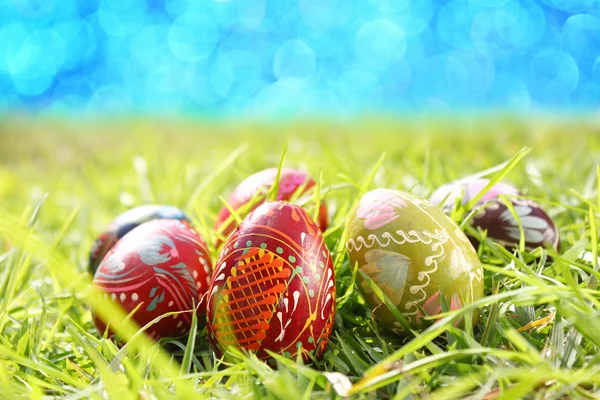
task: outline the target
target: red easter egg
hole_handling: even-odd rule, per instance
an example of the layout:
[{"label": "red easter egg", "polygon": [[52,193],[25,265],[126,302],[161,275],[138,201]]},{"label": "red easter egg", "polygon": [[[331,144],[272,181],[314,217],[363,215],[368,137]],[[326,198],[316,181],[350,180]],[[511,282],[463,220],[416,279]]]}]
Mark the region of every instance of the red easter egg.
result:
[{"label": "red easter egg", "polygon": [[[117,242],[104,258],[95,274],[93,282],[94,287],[104,293],[105,298],[118,302],[127,314],[139,307],[132,317],[142,327],[154,319],[168,312],[191,311],[162,319],[150,327],[147,333],[154,339],[165,337],[178,337],[188,333],[192,319],[192,311],[201,302],[209,287],[212,266],[209,254],[204,241],[188,223],[178,220],[157,219],[143,224],[135,228]],[[103,335],[107,325],[96,316],[95,322],[99,332]]]},{"label": "red easter egg", "polygon": [[218,355],[223,355],[228,346],[243,348],[256,353],[259,358],[271,360],[265,351],[269,350],[293,358],[301,351],[304,361],[309,360],[308,352],[319,358],[325,349],[333,327],[336,303],[335,280],[331,257],[319,228],[301,207],[285,202],[269,202],[261,205],[247,216],[226,242],[218,259],[209,290],[207,314],[209,339],[213,348]]},{"label": "red easter egg", "polygon": [[143,223],[156,219],[176,219],[190,222],[181,209],[176,207],[167,205],[143,205],[129,210],[117,216],[108,226],[93,244],[90,254],[88,268],[89,272],[93,275],[96,271],[100,263],[106,254],[114,245],[119,240],[130,231]]},{"label": "red easter egg", "polygon": [[[253,200],[257,201],[251,209],[246,211],[246,213],[250,212],[264,202],[266,194],[275,182],[277,175],[278,168],[270,168],[251,175],[239,184],[227,200],[227,204],[236,211]],[[302,190],[301,194],[305,193],[315,186],[314,180],[306,173],[302,171],[288,168],[282,168],[278,188],[277,200],[289,201],[298,189]],[[220,211],[214,225],[214,229],[221,232],[226,238],[235,228],[235,221],[232,221],[225,225],[226,222],[231,215],[227,207],[223,206]],[[327,228],[327,209],[324,203],[322,203],[319,210],[319,226],[322,232]],[[246,215],[239,215],[243,218]]]}]

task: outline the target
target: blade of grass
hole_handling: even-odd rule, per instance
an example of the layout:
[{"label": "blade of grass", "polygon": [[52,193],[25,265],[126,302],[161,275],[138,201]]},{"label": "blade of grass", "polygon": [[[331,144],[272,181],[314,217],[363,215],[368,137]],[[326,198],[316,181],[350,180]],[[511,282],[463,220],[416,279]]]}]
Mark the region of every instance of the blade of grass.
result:
[{"label": "blade of grass", "polygon": [[281,173],[285,160],[287,153],[289,142],[284,146],[280,159],[278,166],[276,178],[267,195],[268,201],[276,201],[279,192],[279,188]]},{"label": "blade of grass", "polygon": [[188,201],[184,209],[192,209],[197,202],[204,191],[209,187],[210,183],[214,181],[217,177],[233,164],[241,154],[243,154],[247,147],[246,145],[241,145],[230,153],[221,163],[211,170],[209,174],[198,184],[190,196]]},{"label": "blade of grass", "polygon": [[192,316],[192,321],[188,335],[187,343],[183,359],[181,363],[181,374],[187,374],[191,372],[192,357],[194,352],[196,335],[197,334],[198,320],[197,313],[193,311]]},{"label": "blade of grass", "polygon": [[493,186],[501,181],[508,173],[514,169],[521,159],[525,157],[531,150],[530,148],[523,148],[509,160],[506,163],[502,168],[491,177],[488,183],[480,192],[467,202],[464,207],[465,211],[472,209],[479,201]]}]

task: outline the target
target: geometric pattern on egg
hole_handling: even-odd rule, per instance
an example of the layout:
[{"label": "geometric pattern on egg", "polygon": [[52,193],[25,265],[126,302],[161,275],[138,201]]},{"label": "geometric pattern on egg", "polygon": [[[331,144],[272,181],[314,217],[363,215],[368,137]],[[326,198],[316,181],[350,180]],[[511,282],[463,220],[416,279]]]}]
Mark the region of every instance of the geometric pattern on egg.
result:
[{"label": "geometric pattern on egg", "polygon": [[262,204],[246,217],[225,243],[217,262],[208,295],[207,325],[210,343],[218,356],[226,355],[228,347],[242,348],[255,353],[260,359],[275,363],[265,350],[269,350],[293,359],[299,352],[306,362],[310,355],[319,358],[325,349],[334,324],[336,295],[334,271],[330,255],[319,228],[301,207],[279,201]]}]

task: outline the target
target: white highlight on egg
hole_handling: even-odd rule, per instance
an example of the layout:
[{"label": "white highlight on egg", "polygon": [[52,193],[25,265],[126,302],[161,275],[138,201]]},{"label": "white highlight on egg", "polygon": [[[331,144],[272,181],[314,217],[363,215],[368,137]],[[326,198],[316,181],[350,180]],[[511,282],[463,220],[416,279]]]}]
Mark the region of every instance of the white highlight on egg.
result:
[{"label": "white highlight on egg", "polygon": [[[331,294],[328,293],[324,303],[325,306],[328,303],[331,298]],[[321,318],[324,319],[325,319],[324,314],[323,314],[326,308],[327,307],[322,307],[321,310]]]},{"label": "white highlight on egg", "polygon": [[292,314],[294,313],[296,309],[298,304],[298,300],[300,296],[300,292],[297,290],[293,292],[294,304],[292,312]]},{"label": "white highlight on egg", "polygon": [[282,312],[277,312],[277,317],[280,322],[281,331],[279,335],[273,342],[282,341],[285,335],[285,331],[290,324],[291,323],[291,319],[288,319],[288,320],[284,327],[283,324],[283,316]]}]

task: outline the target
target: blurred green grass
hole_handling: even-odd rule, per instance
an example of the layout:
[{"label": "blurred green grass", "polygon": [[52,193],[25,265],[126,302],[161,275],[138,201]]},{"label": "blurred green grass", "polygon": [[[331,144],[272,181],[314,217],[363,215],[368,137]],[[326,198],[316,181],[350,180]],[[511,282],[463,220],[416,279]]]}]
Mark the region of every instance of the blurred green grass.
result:
[{"label": "blurred green grass", "polygon": [[[232,398],[332,398],[349,392],[360,398],[414,398],[429,394],[435,398],[596,397],[600,380],[600,322],[595,263],[579,259],[580,252],[597,250],[596,219],[600,210],[598,163],[600,159],[600,121],[592,119],[533,118],[474,116],[467,119],[447,118],[398,120],[373,117],[341,122],[301,121],[281,123],[196,121],[192,119],[132,118],[80,120],[14,117],[0,122],[0,397],[56,395],[77,398],[193,398],[197,396]],[[211,356],[200,321],[197,340],[177,342],[164,343],[168,352],[145,342],[119,349],[96,334],[89,306],[89,279],[85,273],[89,248],[96,237],[114,216],[133,206],[152,202],[182,206],[210,244],[216,239],[210,228],[221,202],[244,177],[263,168],[277,166],[287,143],[288,149],[284,165],[308,170],[315,179],[322,175],[322,188],[331,216],[326,238],[335,260],[339,310],[332,341],[322,361],[308,367],[280,358],[277,371],[241,353],[237,365],[218,366]],[[400,339],[372,321],[369,310],[353,285],[353,271],[344,255],[342,238],[346,216],[365,190],[381,187],[404,190],[426,197],[442,183],[490,168],[508,160],[526,146],[531,151],[505,178],[541,203],[558,224],[563,244],[559,254],[505,252],[485,240],[478,250],[486,272],[486,297],[472,307],[481,307],[482,319],[472,331],[453,327],[454,313],[446,316],[416,338]]]}]

